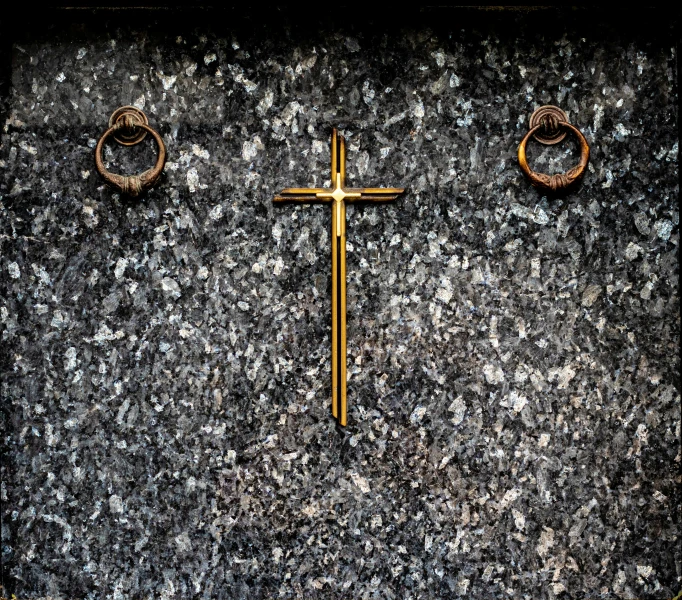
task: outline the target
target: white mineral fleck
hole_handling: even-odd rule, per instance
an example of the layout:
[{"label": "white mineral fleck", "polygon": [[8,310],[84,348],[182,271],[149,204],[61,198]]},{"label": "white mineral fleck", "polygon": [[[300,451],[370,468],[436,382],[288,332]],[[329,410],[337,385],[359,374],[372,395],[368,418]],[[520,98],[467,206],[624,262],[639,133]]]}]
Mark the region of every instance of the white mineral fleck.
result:
[{"label": "white mineral fleck", "polygon": [[504,379],[504,373],[502,369],[498,366],[490,364],[486,364],[483,369],[483,373],[487,382],[490,384],[497,384],[501,383]]},{"label": "white mineral fleck", "polygon": [[563,583],[559,582],[555,582],[557,583],[552,583],[552,590],[555,595],[558,595],[563,592],[567,590]]},{"label": "white mineral fleck", "polygon": [[519,530],[523,530],[525,526],[525,517],[520,511],[516,509],[512,509],[512,514],[514,518],[515,525]]},{"label": "white mineral fleck", "polygon": [[512,504],[513,504],[518,497],[521,496],[522,492],[519,488],[511,488],[506,492],[499,505],[500,510],[505,510]]},{"label": "white mineral fleck", "polygon": [[65,358],[64,367],[66,371],[71,371],[76,367],[77,363],[76,356],[77,358],[77,351],[75,347],[69,347],[65,354]]},{"label": "white mineral fleck", "polygon": [[625,256],[628,261],[635,260],[643,251],[642,247],[632,242],[630,242],[627,247],[625,251]]},{"label": "white mineral fleck", "polygon": [[123,513],[123,507],[122,498],[117,495],[112,495],[109,499],[109,505],[110,511],[114,514],[118,514]]},{"label": "white mineral fleck", "polygon": [[384,123],[384,128],[387,128],[394,124],[399,122],[403,120],[406,116],[406,112],[404,111],[386,120],[385,125]]},{"label": "white mineral fleck", "polygon": [[[256,108],[257,113],[261,115],[265,113],[273,104],[274,98],[274,94],[272,90],[267,90],[262,98],[258,104]],[[313,147],[315,143],[314,141]]]},{"label": "white mineral fleck", "polygon": [[422,419],[426,413],[427,409],[426,407],[420,405],[415,408],[410,417],[410,421],[414,424],[420,423]]},{"label": "white mineral fleck", "polygon": [[302,110],[302,106],[296,101],[292,101],[286,105],[280,116],[281,120],[288,126],[286,127],[292,126],[293,121],[295,116]]},{"label": "white mineral fleck", "polygon": [[594,112],[593,129],[596,132],[600,127],[604,111],[603,106],[596,104],[593,107]]},{"label": "white mineral fleck", "polygon": [[275,224],[272,228],[272,234],[276,241],[279,243],[281,239],[282,232],[282,228],[280,224],[281,223],[275,223]]},{"label": "white mineral fleck", "polygon": [[549,218],[545,211],[542,208],[536,207],[537,208],[533,211],[532,220],[536,223],[540,225],[545,225],[549,222]]},{"label": "white mineral fleck", "polygon": [[639,211],[634,218],[635,225],[639,233],[646,236],[650,233],[650,229],[649,220],[645,213]]},{"label": "white mineral fleck", "polygon": [[370,81],[365,81],[363,85],[362,92],[364,102],[368,105],[371,105],[374,99],[376,94],[375,90],[370,87]]},{"label": "white mineral fleck", "polygon": [[12,279],[18,279],[21,275],[20,269],[17,263],[15,262],[10,262],[7,267],[9,274]]},{"label": "white mineral fleck", "polygon": [[561,368],[551,368],[548,372],[548,380],[550,381],[557,380],[557,389],[565,389],[570,381],[575,377],[576,371],[568,364]]},{"label": "white mineral fleck", "polygon": [[163,292],[170,296],[177,298],[181,296],[180,288],[177,282],[173,279],[169,277],[164,277],[161,282],[161,287]]},{"label": "white mineral fleck", "polygon": [[658,490],[655,490],[653,494],[654,499],[655,499],[659,502],[663,503],[667,500],[667,496]]},{"label": "white mineral fleck", "polygon": [[673,223],[669,220],[658,220],[654,225],[657,235],[661,240],[667,241],[670,237],[673,227]]},{"label": "white mineral fleck", "polygon": [[615,128],[616,132],[613,136],[619,141],[623,141],[625,137],[630,135],[631,131],[626,128],[622,123],[618,123]]},{"label": "white mineral fleck", "polygon": [[161,80],[164,90],[170,90],[175,83],[177,79],[177,75],[169,76],[164,75],[162,72],[157,72],[157,77]]},{"label": "white mineral fleck", "polygon": [[220,219],[222,216],[223,212],[222,205],[218,204],[209,212],[209,217],[212,221],[216,221]]},{"label": "white mineral fleck", "polygon": [[555,545],[554,538],[554,530],[548,527],[543,527],[539,542],[536,548],[537,553],[543,558],[548,553],[550,548]]},{"label": "white mineral fleck", "polygon": [[364,151],[357,155],[356,156],[356,169],[359,175],[364,175],[368,169],[369,163],[369,154]]},{"label": "white mineral fleck", "polygon": [[130,406],[130,398],[125,398],[117,413],[116,421],[119,425],[122,423],[126,412]]},{"label": "white mineral fleck", "polygon": [[449,303],[453,295],[453,293],[450,280],[446,278],[442,280],[442,287],[438,289],[435,296],[445,304]]},{"label": "white mineral fleck", "polygon": [[549,218],[546,212],[541,208],[536,206],[533,210],[518,203],[515,202],[510,205],[511,213],[520,218],[531,220],[540,225],[545,225],[549,222]]},{"label": "white mineral fleck", "polygon": [[278,434],[273,434],[266,437],[263,443],[263,447],[266,448],[275,448],[278,442]]},{"label": "white mineral fleck", "polygon": [[233,65],[229,65],[230,71],[233,75],[234,81],[244,86],[246,93],[252,93],[258,88],[258,84],[248,79],[237,69]]},{"label": "white mineral fleck", "polygon": [[456,585],[457,591],[458,596],[466,596],[468,588],[470,583],[470,579],[466,578],[461,578],[463,579],[458,580]]},{"label": "white mineral fleck", "polygon": [[509,399],[512,404],[512,408],[515,413],[520,413],[528,403],[527,396],[518,394],[516,391],[512,391],[509,396]]},{"label": "white mineral fleck", "polygon": [[115,276],[117,280],[121,279],[128,265],[128,259],[121,257],[117,261],[114,272]]},{"label": "white mineral fleck", "polygon": [[94,337],[94,341],[99,342],[109,341],[115,339],[115,336],[108,326],[106,324],[102,324],[97,332]]},{"label": "white mineral fleck", "polygon": [[191,541],[189,537],[188,532],[185,531],[178,535],[174,539],[180,551],[185,552],[189,552],[192,548]]},{"label": "white mineral fleck", "polygon": [[582,305],[586,307],[591,307],[597,299],[602,291],[601,286],[594,284],[588,286],[584,291],[582,297]]},{"label": "white mineral fleck", "polygon": [[201,158],[208,160],[210,156],[209,152],[205,149],[201,148],[199,145],[195,144],[192,145],[192,150],[193,154]]},{"label": "white mineral fleck", "polygon": [[539,278],[541,274],[541,260],[538,256],[531,259],[531,268],[530,277],[535,278]]},{"label": "white mineral fleck", "polygon": [[258,150],[255,143],[251,141],[247,140],[242,143],[242,156],[244,160],[249,161],[257,156]]},{"label": "white mineral fleck", "polygon": [[654,282],[652,281],[648,281],[644,286],[641,291],[640,294],[640,298],[647,300],[651,298],[651,294],[654,287]]},{"label": "white mineral fleck", "polygon": [[650,566],[646,565],[637,565],[636,569],[639,576],[644,577],[642,578],[647,578],[652,574],[653,570],[654,569]]},{"label": "white mineral fleck", "polygon": [[192,168],[187,171],[186,177],[188,186],[190,193],[194,193],[199,187],[199,179],[197,171],[195,168]]},{"label": "white mineral fleck", "polygon": [[66,320],[64,316],[61,312],[62,311],[57,310],[54,314],[51,322],[51,326],[54,327],[58,328],[63,326]]},{"label": "white mineral fleck", "polygon": [[360,489],[362,493],[370,493],[371,489],[367,479],[361,476],[357,472],[353,471],[350,474],[352,480],[355,485]]},{"label": "white mineral fleck", "polygon": [[37,153],[37,149],[33,146],[29,145],[26,141],[22,141],[20,142],[19,143],[19,147],[28,153],[35,156]]},{"label": "white mineral fleck", "polygon": [[465,402],[461,396],[456,397],[449,407],[448,410],[453,413],[453,417],[450,421],[455,425],[459,425],[463,420],[466,413],[467,407]]},{"label": "white mineral fleck", "polygon": [[204,63],[207,65],[217,60],[217,57],[215,53],[208,53],[204,58]]},{"label": "white mineral fleck", "polygon": [[439,51],[435,51],[431,53],[431,56],[436,60],[436,64],[440,67],[444,66],[445,62],[445,55],[442,49],[437,50]]}]

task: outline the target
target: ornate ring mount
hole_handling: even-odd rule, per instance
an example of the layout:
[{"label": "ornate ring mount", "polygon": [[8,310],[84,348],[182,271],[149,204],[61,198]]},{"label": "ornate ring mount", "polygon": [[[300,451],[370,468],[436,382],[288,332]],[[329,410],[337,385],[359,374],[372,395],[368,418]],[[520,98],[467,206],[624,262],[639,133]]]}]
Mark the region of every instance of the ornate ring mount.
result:
[{"label": "ornate ring mount", "polygon": [[[589,160],[590,150],[585,138],[579,130],[569,123],[564,112],[556,106],[544,106],[537,109],[530,118],[530,129],[519,145],[518,152],[518,159],[520,167],[533,186],[547,192],[556,192],[565,190],[577,182],[583,176]],[[581,156],[578,165],[572,168],[567,173],[550,175],[535,172],[528,165],[526,154],[526,145],[532,136],[539,142],[546,145],[556,144],[562,140],[568,132],[572,132],[578,139],[581,151]]]},{"label": "ornate ring mount", "polygon": [[[95,160],[97,170],[104,180],[124,194],[135,197],[154,186],[163,171],[166,159],[166,150],[162,138],[154,129],[149,126],[147,116],[140,110],[131,106],[125,106],[116,110],[112,115],[109,121],[109,127],[99,140],[95,150]],[[148,133],[153,137],[158,149],[157,161],[154,167],[138,175],[122,175],[110,173],[104,166],[102,158],[103,144],[109,136],[113,136],[116,141],[125,146],[131,146],[141,142]]]}]

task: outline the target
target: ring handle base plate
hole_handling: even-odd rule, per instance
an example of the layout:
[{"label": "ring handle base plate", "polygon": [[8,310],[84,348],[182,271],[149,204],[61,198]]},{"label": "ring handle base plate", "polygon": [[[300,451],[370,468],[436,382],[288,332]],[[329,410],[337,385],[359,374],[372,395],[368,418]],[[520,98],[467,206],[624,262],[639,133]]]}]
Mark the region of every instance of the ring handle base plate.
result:
[{"label": "ring handle base plate", "polygon": [[[536,109],[530,117],[529,130],[539,125],[542,125],[544,120],[549,117],[554,119],[558,122],[569,122],[566,113],[558,107],[551,105],[545,105]],[[567,133],[563,128],[559,127],[554,132],[546,133],[544,126],[533,136],[536,141],[544,145],[553,145],[558,143],[566,137]]]},{"label": "ring handle base plate", "polygon": [[[142,123],[148,126],[148,119],[144,112],[133,106],[124,106],[117,109],[111,116],[109,120],[109,128],[113,127],[116,123],[123,119],[127,115],[131,115],[133,119]],[[124,146],[132,146],[138,144],[147,136],[147,132],[141,128],[136,128],[132,133],[128,133],[122,128],[113,134],[113,138],[120,144]]]}]

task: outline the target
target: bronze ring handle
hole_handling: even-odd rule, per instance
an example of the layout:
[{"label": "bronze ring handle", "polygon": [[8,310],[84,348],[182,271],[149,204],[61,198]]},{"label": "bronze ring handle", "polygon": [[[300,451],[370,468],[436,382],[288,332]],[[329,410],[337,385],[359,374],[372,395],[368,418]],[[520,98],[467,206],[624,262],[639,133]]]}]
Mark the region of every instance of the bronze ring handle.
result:
[{"label": "bronze ring handle", "polygon": [[[162,138],[155,130],[145,123],[141,122],[137,115],[131,114],[124,114],[100,137],[95,150],[95,160],[97,170],[104,180],[124,194],[133,197],[137,197],[144,191],[154,186],[163,171],[166,159],[166,149]],[[102,159],[102,151],[103,145],[107,138],[113,134],[118,141],[116,134],[130,133],[136,129],[142,129],[151,135],[155,140],[158,150],[158,157],[154,167],[138,175],[129,176],[110,173],[104,166]],[[138,136],[140,142],[143,136]]]},{"label": "bronze ring handle", "polygon": [[573,133],[578,139],[581,151],[581,156],[578,165],[572,168],[567,173],[550,175],[535,172],[528,165],[526,154],[526,146],[529,139],[543,128],[543,123],[531,128],[521,142],[518,149],[518,160],[522,171],[528,178],[533,186],[547,192],[555,192],[567,189],[574,184],[583,176],[589,160],[590,150],[587,141],[581,132],[575,127],[569,123],[564,121],[559,121],[556,125]]}]

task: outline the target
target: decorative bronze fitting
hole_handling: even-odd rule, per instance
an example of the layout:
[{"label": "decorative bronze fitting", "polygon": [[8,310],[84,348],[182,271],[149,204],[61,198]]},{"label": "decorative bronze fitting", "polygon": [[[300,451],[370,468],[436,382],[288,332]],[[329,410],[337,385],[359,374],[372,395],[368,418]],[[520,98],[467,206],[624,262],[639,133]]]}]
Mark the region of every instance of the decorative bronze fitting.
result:
[{"label": "decorative bronze fitting", "polygon": [[[529,125],[530,129],[521,142],[518,149],[518,159],[521,169],[533,186],[543,191],[556,193],[567,189],[576,183],[583,176],[589,160],[590,150],[585,138],[579,130],[568,122],[566,115],[559,107],[548,105],[539,108],[532,114]],[[533,171],[528,164],[526,154],[526,146],[528,141],[532,136],[537,141],[545,145],[553,145],[563,140],[568,132],[572,132],[578,139],[581,151],[579,164],[563,174],[549,175]]]},{"label": "decorative bronze fitting", "polygon": [[347,426],[347,355],[346,318],[347,305],[346,292],[346,202],[387,202],[395,199],[404,192],[404,188],[346,188],[346,153],[345,139],[333,128],[331,144],[331,188],[287,188],[274,197],[274,202],[319,202],[331,204],[332,211],[331,218],[332,316],[332,362],[331,366],[332,378],[332,414],[341,426]]},{"label": "decorative bronze fitting", "polygon": [[[125,195],[135,197],[154,186],[162,173],[166,159],[166,148],[160,135],[148,125],[148,119],[142,111],[132,106],[125,106],[116,110],[109,119],[109,127],[99,140],[95,150],[95,160],[97,170],[104,180]],[[104,166],[102,158],[103,144],[110,135],[120,144],[126,146],[138,145],[146,136],[148,132],[153,137],[158,149],[157,161],[154,167],[138,175],[129,176],[110,173]]]}]

